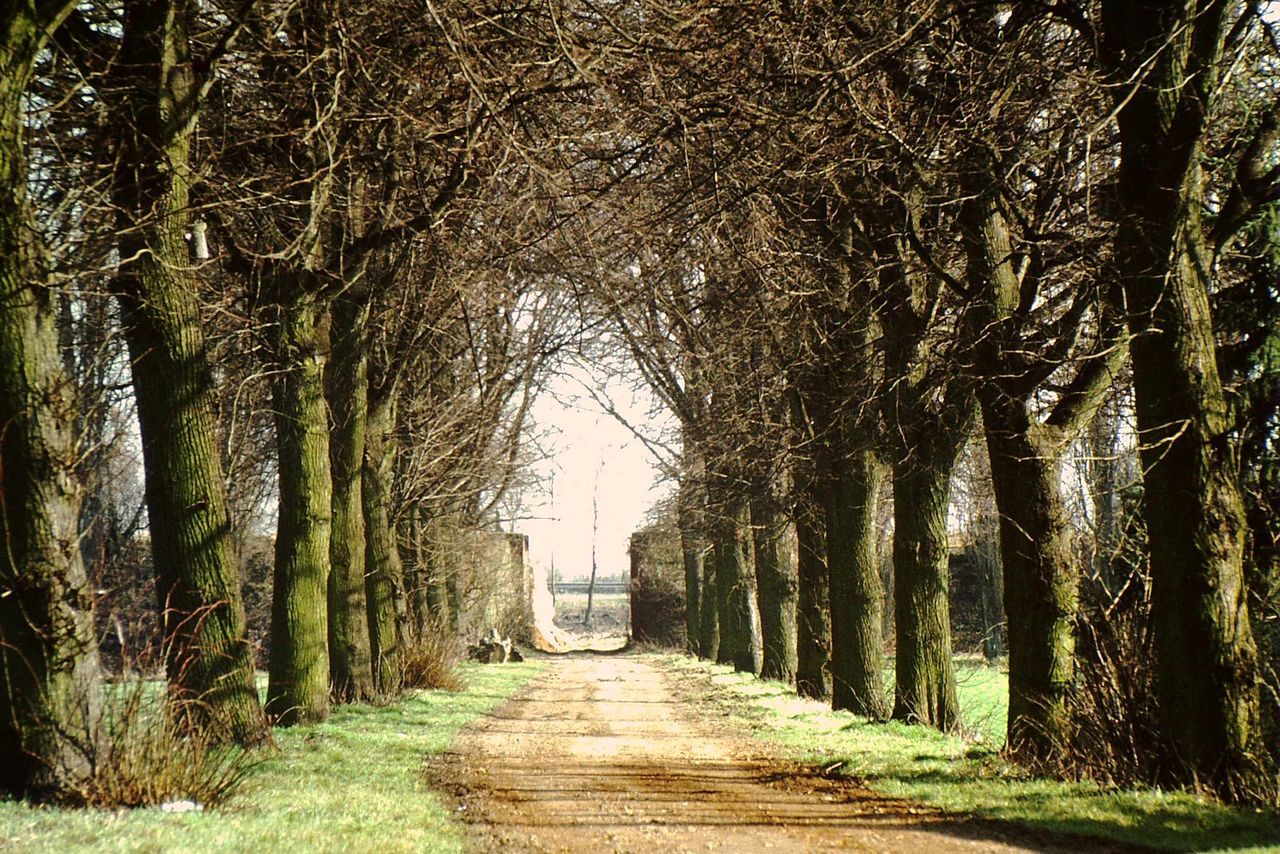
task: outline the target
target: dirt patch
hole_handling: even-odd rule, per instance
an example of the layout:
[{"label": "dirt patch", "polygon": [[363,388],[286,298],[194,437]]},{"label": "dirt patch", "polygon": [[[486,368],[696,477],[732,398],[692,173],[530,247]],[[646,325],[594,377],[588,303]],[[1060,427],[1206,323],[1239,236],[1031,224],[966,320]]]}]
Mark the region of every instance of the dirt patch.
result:
[{"label": "dirt patch", "polygon": [[856,850],[873,851],[1071,851],[1079,844],[1055,844],[992,823],[950,818],[927,808],[881,797],[843,780],[829,779],[771,755],[766,747],[701,717],[696,707],[678,699],[672,689],[675,676],[630,655],[580,655],[549,660],[546,672],[514,698],[463,733],[449,753],[433,761],[428,773],[436,786],[452,793],[456,810],[471,827],[474,847],[483,851],[757,851],[771,848],[792,851]]}]

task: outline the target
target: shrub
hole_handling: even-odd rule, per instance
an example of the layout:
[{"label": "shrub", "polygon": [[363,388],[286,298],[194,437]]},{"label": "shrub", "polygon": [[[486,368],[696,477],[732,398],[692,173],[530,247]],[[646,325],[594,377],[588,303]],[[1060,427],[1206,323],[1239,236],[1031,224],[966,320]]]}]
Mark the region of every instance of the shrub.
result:
[{"label": "shrub", "polygon": [[257,754],[217,738],[215,733],[192,722],[208,718],[187,708],[198,701],[170,701],[163,683],[134,677],[107,686],[100,741],[89,753],[89,775],[68,783],[69,799],[86,806],[100,808],[133,807],[186,803],[190,809],[222,804],[237,790],[260,759]]},{"label": "shrub", "polygon": [[458,671],[458,666],[463,657],[463,651],[457,637],[443,626],[433,623],[417,636],[409,639],[405,643],[401,660],[403,685],[405,689],[439,689],[451,691],[465,690],[465,685]]}]

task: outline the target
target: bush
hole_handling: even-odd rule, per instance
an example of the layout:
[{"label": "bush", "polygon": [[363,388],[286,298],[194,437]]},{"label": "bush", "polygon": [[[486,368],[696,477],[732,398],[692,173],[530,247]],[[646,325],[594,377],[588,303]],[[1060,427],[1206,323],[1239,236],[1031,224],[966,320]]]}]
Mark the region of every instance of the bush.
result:
[{"label": "bush", "polygon": [[464,656],[459,639],[446,628],[438,624],[430,624],[419,636],[408,639],[404,646],[401,660],[403,687],[407,689],[438,689],[457,692],[465,689],[465,684],[458,671],[458,666]]},{"label": "bush", "polygon": [[100,742],[89,753],[89,776],[68,782],[69,799],[85,806],[100,808],[134,807],[179,804],[191,810],[221,804],[235,793],[260,758],[241,746],[225,743],[209,730],[191,722],[208,718],[189,707],[197,701],[170,702],[163,682],[134,678],[108,685],[105,698]]}]

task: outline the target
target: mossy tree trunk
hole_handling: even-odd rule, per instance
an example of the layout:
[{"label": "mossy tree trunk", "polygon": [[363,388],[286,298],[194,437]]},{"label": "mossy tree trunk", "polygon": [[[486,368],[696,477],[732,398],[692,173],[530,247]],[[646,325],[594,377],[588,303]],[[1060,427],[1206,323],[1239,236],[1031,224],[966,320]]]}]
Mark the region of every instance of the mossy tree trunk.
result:
[{"label": "mossy tree trunk", "polygon": [[750,511],[757,599],[760,617],[761,651],[761,677],[793,684],[796,673],[796,613],[797,583],[787,536],[787,519],[769,481],[756,479],[751,488]]},{"label": "mossy tree trunk", "polygon": [[702,513],[705,503],[693,477],[688,475],[680,480],[677,496],[677,523],[679,528],[684,579],[687,649],[696,654],[700,651],[700,622],[702,602],[704,538],[702,528]]},{"label": "mossy tree trunk", "polygon": [[363,482],[368,414],[368,360],[365,342],[369,312],[368,298],[351,288],[332,301],[330,333],[332,347],[325,373],[325,393],[331,425],[330,456],[333,483],[328,594],[328,641],[331,693],[336,702],[361,702],[377,695],[372,662],[369,614],[366,598],[366,529],[364,507]]},{"label": "mossy tree trunk", "polygon": [[0,794],[15,797],[49,795],[88,772],[100,721],[101,685],[91,611],[92,595],[77,538],[81,488],[76,476],[73,391],[59,354],[55,298],[46,281],[46,251],[29,205],[24,98],[34,67],[50,33],[71,10],[75,3],[16,4],[0,12],[0,544],[0,762]]},{"label": "mossy tree trunk", "polygon": [[797,658],[796,687],[799,694],[817,699],[828,699],[830,695],[828,667],[831,638],[828,581],[824,521],[811,478],[808,487],[801,491],[800,503],[795,515],[797,550]]},{"label": "mossy tree trunk", "polygon": [[950,731],[960,724],[960,711],[953,664],[949,615],[949,559],[947,523],[951,476],[959,446],[948,443],[926,455],[925,448],[917,444],[914,455],[893,464],[894,528],[893,547],[896,644],[894,718]]},{"label": "mossy tree trunk", "polygon": [[870,450],[859,450],[820,461],[820,477],[823,490],[831,632],[830,666],[832,682],[832,706],[877,720],[887,719],[890,711],[884,683],[883,593],[878,556],[876,521],[883,467]]},{"label": "mossy tree trunk", "polygon": [[408,640],[422,637],[430,617],[427,595],[425,552],[422,541],[421,505],[412,505],[406,508],[399,521],[397,534],[407,560],[404,567],[406,619],[405,626]]},{"label": "mossy tree trunk", "polygon": [[[805,346],[816,355],[789,375],[791,419],[809,446],[806,477],[812,512],[818,514],[811,531],[822,531],[821,552],[825,559],[830,638],[828,651],[832,706],[877,720],[887,719],[890,710],[884,684],[883,589],[878,558],[876,520],[883,469],[873,450],[875,419],[867,417],[866,401],[874,398],[879,371],[875,343],[878,333],[865,272],[857,268],[853,224],[845,212],[815,233],[828,260],[810,310],[817,321]],[[801,550],[801,573],[822,571],[813,561],[820,550],[811,548]],[[810,675],[810,685],[818,686],[818,674]],[[803,536],[807,527],[798,523],[798,532]]]},{"label": "mossy tree trunk", "polygon": [[255,685],[253,656],[248,641],[225,485],[216,439],[210,363],[200,319],[198,287],[183,235],[192,218],[187,203],[192,172],[189,161],[202,90],[194,72],[184,3],[141,0],[125,5],[121,49],[102,89],[121,99],[113,108],[116,155],[112,197],[119,222],[119,256],[124,259],[113,281],[130,354],[144,462],[147,507],[171,689],[179,698],[197,700],[184,709],[241,743],[255,743],[267,735]]},{"label": "mossy tree trunk", "polygon": [[716,592],[719,640],[716,662],[733,666],[737,671],[754,672],[753,634],[754,630],[750,600],[753,593],[752,543],[749,499],[739,481],[724,474],[712,472],[709,488],[709,523]]},{"label": "mossy tree trunk", "polygon": [[1275,779],[1262,769],[1257,653],[1246,603],[1243,557],[1246,524],[1230,417],[1217,363],[1209,303],[1214,250],[1202,219],[1207,206],[1202,163],[1219,89],[1226,26],[1236,13],[1231,4],[1209,0],[1160,5],[1145,0],[1103,0],[1103,64],[1117,83],[1117,112],[1121,151],[1117,198],[1119,221],[1114,252],[1130,331],[1136,415],[1144,480],[1144,509],[1151,547],[1152,613],[1160,723],[1177,766],[1170,776],[1180,782],[1197,781],[1229,799],[1247,799],[1275,791]]},{"label": "mossy tree trunk", "polygon": [[292,278],[274,284],[283,288],[273,331],[277,368],[273,384],[280,489],[271,624],[271,654],[267,700],[267,711],[282,725],[322,720],[329,716],[329,669],[327,613],[332,504],[328,420],[324,397],[324,373],[327,349],[327,318],[324,305],[307,283]]},{"label": "mossy tree trunk", "polygon": [[374,676],[378,691],[385,697],[398,696],[402,687],[401,657],[405,632],[403,567],[391,520],[392,482],[396,458],[394,389],[378,388],[370,397],[368,435],[363,466],[364,488],[363,495],[367,537],[366,594]]},{"label": "mossy tree trunk", "polygon": [[[980,379],[977,388],[999,522],[999,537],[1008,630],[1010,691],[1007,742],[1009,753],[1027,765],[1059,766],[1070,749],[1069,693],[1076,677],[1076,625],[1080,576],[1073,554],[1070,523],[1059,474],[1064,452],[1094,416],[1112,386],[1127,352],[1119,325],[1104,318],[1092,353],[1081,361],[1046,414],[1041,414],[1040,384],[1061,367],[1059,357],[1041,357],[1036,342],[1044,330],[1018,308],[1026,293],[1034,293],[1041,283],[1014,270],[1011,232],[1000,205],[995,177],[971,189],[960,218],[968,279],[978,297],[971,306],[971,328],[976,329],[974,353]],[[1094,302],[1087,288],[1074,297],[1082,308]]]},{"label": "mossy tree trunk", "polygon": [[971,378],[957,368],[958,355],[944,347],[964,347],[967,328],[961,323],[959,336],[940,337],[935,332],[940,316],[956,317],[960,310],[946,307],[937,277],[916,271],[905,236],[911,200],[894,200],[866,211],[867,248],[876,262],[876,305],[881,326],[886,375],[896,378],[881,399],[883,418],[890,428],[895,523],[893,545],[896,655],[894,718],[952,731],[959,723],[958,697],[953,667],[949,615],[947,512],[952,472],[973,427],[976,409]]},{"label": "mossy tree trunk", "polygon": [[720,642],[717,567],[714,546],[708,541],[703,554],[703,569],[701,590],[698,647],[698,654],[700,658],[710,661],[718,661]]},{"label": "mossy tree trunk", "polygon": [[458,528],[460,524],[460,514],[443,502],[439,502],[428,511],[426,527],[426,536],[429,579],[428,595],[432,617],[442,628],[457,632],[461,604],[457,581],[458,553]]},{"label": "mossy tree trunk", "polygon": [[1060,456],[1040,447],[1032,440],[1024,402],[983,392],[983,417],[997,503],[1000,513],[1000,543],[1005,583],[1004,600],[1008,623],[1010,689],[1007,746],[1012,755],[1029,764],[1052,763],[1064,758],[1069,745],[1070,719],[1067,704],[1075,675],[1075,623],[1078,606],[1079,573],[1074,569],[1059,470]]}]

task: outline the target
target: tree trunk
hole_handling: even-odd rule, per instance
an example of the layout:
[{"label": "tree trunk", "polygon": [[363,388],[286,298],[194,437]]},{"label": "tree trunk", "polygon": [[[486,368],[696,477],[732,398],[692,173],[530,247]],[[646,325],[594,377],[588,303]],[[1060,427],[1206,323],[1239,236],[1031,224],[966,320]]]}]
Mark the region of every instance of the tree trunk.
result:
[{"label": "tree trunk", "polygon": [[104,88],[123,97],[116,109],[117,154],[112,197],[119,218],[121,268],[113,281],[131,357],[144,464],[148,515],[170,686],[177,698],[195,700],[183,709],[238,742],[255,743],[268,733],[255,686],[253,654],[248,642],[224,479],[216,441],[210,365],[199,314],[198,286],[189,264],[184,232],[188,225],[189,151],[198,109],[198,84],[192,71],[184,5],[153,0],[126,4],[121,53]]},{"label": "tree trunk", "polygon": [[368,366],[365,338],[369,309],[367,302],[348,291],[333,302],[331,327],[332,353],[325,372],[325,391],[331,425],[330,456],[333,485],[328,602],[328,645],[332,699],[339,703],[367,701],[376,695],[366,594],[366,531],[362,476],[364,466],[368,412]]},{"label": "tree trunk", "polygon": [[1006,621],[1003,592],[1003,573],[996,538],[988,539],[984,536],[975,543],[972,551],[980,586],[980,604],[984,627],[983,656],[992,665],[1006,654],[1007,648],[1005,643]]},{"label": "tree trunk", "polygon": [[1201,218],[1206,207],[1201,163],[1219,80],[1225,24],[1234,7],[1208,0],[1159,7],[1137,0],[1105,0],[1102,11],[1112,76],[1140,81],[1125,87],[1117,108],[1121,147],[1115,255],[1132,342],[1132,367],[1144,486],[1144,509],[1151,546],[1152,614],[1160,720],[1178,766],[1172,779],[1208,785],[1222,797],[1244,800],[1275,792],[1275,782],[1262,767],[1257,653],[1246,603],[1243,563],[1245,519],[1227,403],[1219,376],[1209,304],[1212,251]]},{"label": "tree trunk", "polygon": [[786,519],[768,483],[757,483],[753,487],[750,502],[757,598],[759,607],[762,656],[760,674],[762,678],[779,680],[791,684],[796,676],[796,609],[797,583],[791,561],[792,556],[788,547]]},{"label": "tree trunk", "polygon": [[426,536],[429,580],[428,599],[432,617],[440,627],[446,627],[451,631],[457,632],[460,605],[456,575],[457,543],[457,514],[441,507],[435,507],[430,513],[427,522]]},{"label": "tree trunk", "polygon": [[828,579],[825,540],[821,510],[815,504],[812,489],[806,491],[795,517],[797,540],[798,592],[797,611],[797,693],[820,700],[831,696],[827,670],[831,645]]},{"label": "tree trunk", "polygon": [[715,574],[719,640],[716,660],[743,672],[754,672],[753,629],[750,601],[753,585],[749,502],[745,495],[722,477],[713,475],[714,480],[710,490],[711,537]]},{"label": "tree trunk", "polygon": [[927,453],[923,443],[915,447],[914,454],[893,464],[894,527],[893,548],[896,652],[894,718],[952,732],[959,724],[959,706],[952,657],[949,611],[949,577],[947,523],[951,476],[960,443],[935,453]]},{"label": "tree trunk", "polygon": [[409,506],[401,520],[402,531],[407,529],[407,535],[402,533],[401,543],[408,542],[408,552],[411,557],[409,570],[406,574],[406,600],[408,608],[410,634],[415,638],[425,637],[439,604],[431,600],[430,571],[426,534],[427,524],[424,504],[418,503]]},{"label": "tree trunk", "polygon": [[324,312],[319,301],[300,283],[293,283],[293,301],[280,305],[275,333],[278,367],[274,383],[275,418],[279,459],[279,500],[271,626],[271,652],[267,709],[282,726],[325,719],[329,713],[329,668],[327,634],[327,589],[329,570],[332,503],[328,423],[323,390],[325,350]]},{"label": "tree trunk", "polygon": [[696,653],[700,651],[700,638],[701,596],[703,581],[703,540],[700,511],[705,506],[691,478],[681,478],[677,495],[677,522],[680,533],[682,559],[685,587],[686,644],[689,651]]},{"label": "tree trunk", "polygon": [[970,322],[979,331],[975,348],[980,376],[978,391],[997,511],[1008,630],[1010,689],[1007,747],[1011,755],[1028,765],[1061,766],[1070,748],[1069,693],[1076,676],[1076,624],[1080,576],[1072,550],[1070,521],[1059,473],[1064,452],[1097,412],[1126,353],[1120,329],[1102,333],[1096,354],[1083,361],[1051,409],[1044,415],[1034,363],[1026,360],[1027,321],[1018,308],[1026,282],[1014,269],[1012,242],[993,179],[986,185],[973,187],[962,213],[963,235],[970,281],[980,288],[981,297],[972,307]]},{"label": "tree trunk", "polygon": [[699,657],[708,661],[717,661],[719,656],[720,637],[719,628],[718,585],[717,577],[716,560],[713,546],[708,544],[704,547],[702,565],[703,569],[700,602],[698,653]]},{"label": "tree trunk", "polygon": [[363,492],[368,551],[366,585],[374,673],[377,689],[385,697],[396,697],[402,689],[401,655],[404,630],[401,616],[404,582],[400,554],[390,519],[393,475],[395,468],[394,397],[388,393],[374,396],[370,404],[368,437],[363,470],[364,488]]},{"label": "tree trunk", "polygon": [[886,719],[890,711],[884,685],[883,594],[876,549],[876,519],[882,467],[871,452],[863,450],[821,462],[819,475],[823,483],[831,631],[832,708],[848,710],[876,721]]},{"label": "tree trunk", "polygon": [[1079,574],[1073,565],[1069,525],[1059,477],[1059,455],[1033,441],[1026,404],[986,387],[980,392],[985,432],[1000,523],[1001,553],[1005,583],[1004,602],[1008,623],[1010,690],[1007,745],[1010,752],[1024,762],[1036,764],[1061,760],[1069,746],[1068,694],[1075,678],[1075,622],[1078,605]]},{"label": "tree trunk", "polygon": [[0,542],[0,714],[0,795],[41,797],[54,794],[61,784],[87,774],[101,714],[101,685],[91,612],[92,594],[76,538],[81,497],[72,429],[75,407],[59,354],[55,302],[45,280],[46,253],[27,200],[24,96],[45,39],[75,4],[64,3],[36,14],[34,4],[16,4],[0,13],[0,209]]},{"label": "tree trunk", "polygon": [[421,543],[421,517],[419,505],[406,506],[395,527],[398,549],[402,559],[403,593],[403,620],[404,640],[408,642],[423,636],[429,617],[429,608],[427,604],[424,552]]}]

